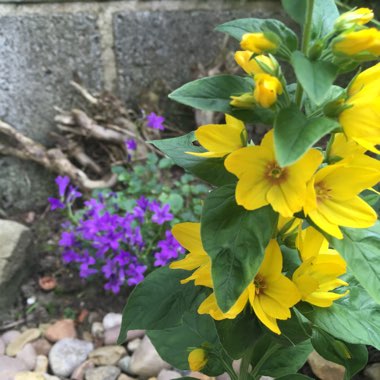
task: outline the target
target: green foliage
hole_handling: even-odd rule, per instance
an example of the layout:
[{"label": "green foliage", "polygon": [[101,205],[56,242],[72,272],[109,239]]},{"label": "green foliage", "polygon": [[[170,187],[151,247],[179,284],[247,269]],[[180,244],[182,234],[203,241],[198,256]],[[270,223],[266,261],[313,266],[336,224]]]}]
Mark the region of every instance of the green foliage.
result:
[{"label": "green foliage", "polygon": [[297,107],[293,105],[288,108],[284,108],[280,110],[275,121],[274,128],[274,136],[276,156],[278,163],[282,166],[287,166],[294,163],[299,159],[318,141],[324,136],[335,129],[339,128],[339,123],[334,120],[325,117],[321,117],[308,119]]},{"label": "green foliage", "polygon": [[201,229],[202,241],[205,249],[212,261],[212,274],[214,289],[218,304],[223,311],[228,311],[234,304],[245,288],[249,285],[256,274],[264,256],[264,251],[271,238],[277,222],[277,216],[269,206],[253,211],[248,211],[235,203],[235,185],[227,185],[214,190],[205,200],[201,222]]}]

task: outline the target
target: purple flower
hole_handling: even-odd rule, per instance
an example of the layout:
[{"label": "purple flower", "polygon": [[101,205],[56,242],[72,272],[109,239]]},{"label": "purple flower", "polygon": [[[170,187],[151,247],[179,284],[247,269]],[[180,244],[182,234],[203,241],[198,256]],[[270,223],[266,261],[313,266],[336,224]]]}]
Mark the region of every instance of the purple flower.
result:
[{"label": "purple flower", "polygon": [[64,197],[66,189],[70,182],[70,178],[67,176],[60,176],[56,177],[55,181],[58,186],[58,189],[59,195],[62,199]]},{"label": "purple flower", "polygon": [[62,209],[66,208],[65,207],[65,206],[62,202],[62,201],[56,198],[49,197],[48,200],[49,201],[51,210]]},{"label": "purple flower", "polygon": [[158,242],[157,247],[161,250],[154,254],[155,259],[154,266],[164,266],[174,259],[178,258],[179,254],[183,254],[185,251],[184,249],[178,242],[174,237],[170,230],[165,231],[165,239]]},{"label": "purple flower", "polygon": [[61,238],[59,241],[59,245],[63,247],[71,247],[75,245],[76,241],[75,234],[72,232],[64,232],[61,234]]},{"label": "purple flower", "polygon": [[136,201],[137,206],[141,208],[142,210],[147,211],[145,210],[149,207],[150,203],[148,199],[146,197],[142,196]]},{"label": "purple flower", "polygon": [[74,202],[74,200],[81,197],[82,196],[82,192],[81,194],[76,187],[70,185],[69,190],[67,197],[67,202],[70,203]]},{"label": "purple flower", "polygon": [[137,144],[135,139],[128,139],[124,141],[126,148],[129,151],[136,151],[137,147]]},{"label": "purple flower", "polygon": [[90,268],[90,265],[92,265],[96,264],[96,262],[95,258],[94,258],[88,254],[88,251],[86,251],[86,255],[82,258],[82,262],[80,266],[80,272],[79,274],[81,278],[86,278],[98,272],[98,270],[94,268]]},{"label": "purple flower", "polygon": [[152,202],[150,205],[150,209],[153,213],[151,221],[155,223],[161,225],[165,223],[166,221],[170,221],[172,220],[174,216],[169,212],[170,210],[170,205],[168,204],[164,204],[161,208],[160,204],[156,202]]},{"label": "purple flower", "polygon": [[153,129],[162,130],[166,129],[165,128],[163,124],[163,123],[165,120],[165,118],[156,114],[157,113],[151,112],[147,117],[147,126]]},{"label": "purple flower", "polygon": [[139,263],[131,263],[129,266],[128,270],[125,272],[128,277],[127,284],[130,286],[136,285],[142,281],[143,281],[144,277],[144,275],[143,275],[147,268],[146,266]]}]

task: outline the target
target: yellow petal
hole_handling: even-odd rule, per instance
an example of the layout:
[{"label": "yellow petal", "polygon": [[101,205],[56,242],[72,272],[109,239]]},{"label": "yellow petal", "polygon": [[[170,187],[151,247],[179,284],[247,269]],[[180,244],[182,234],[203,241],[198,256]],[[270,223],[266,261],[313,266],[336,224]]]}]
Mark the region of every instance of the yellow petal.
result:
[{"label": "yellow petal", "polygon": [[252,307],[256,315],[261,322],[268,328],[273,332],[279,335],[281,334],[281,332],[278,326],[276,319],[266,314],[260,302],[260,298],[259,297],[255,297],[253,301],[253,303]]},{"label": "yellow petal", "polygon": [[201,240],[200,229],[200,223],[196,223],[184,222],[186,223],[181,223],[174,225],[172,229],[172,233],[176,239],[184,248],[190,252],[196,251],[200,254],[207,255],[203,248]]}]

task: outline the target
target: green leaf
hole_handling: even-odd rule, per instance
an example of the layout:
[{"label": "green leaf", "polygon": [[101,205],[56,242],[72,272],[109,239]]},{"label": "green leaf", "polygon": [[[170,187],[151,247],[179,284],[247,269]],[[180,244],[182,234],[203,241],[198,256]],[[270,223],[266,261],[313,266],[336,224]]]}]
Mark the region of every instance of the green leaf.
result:
[{"label": "green leaf", "polygon": [[354,275],[362,286],[375,301],[380,305],[380,223],[378,220],[375,225],[367,229],[341,228],[343,235],[343,239],[338,239],[328,236],[330,243],[342,256],[346,261],[350,270]]},{"label": "green leaf", "polygon": [[[222,348],[220,344],[213,320],[209,315],[200,315],[196,313],[192,313],[186,312],[183,318],[183,323],[179,326],[163,330],[148,331],[148,335],[162,359],[168,362],[176,368],[183,370],[189,370],[188,359],[189,352],[193,349],[203,347],[214,352],[220,352]],[[225,371],[218,359],[214,355],[210,355],[207,364],[201,371],[210,376],[216,376],[221,374]]]},{"label": "green leaf", "polygon": [[322,308],[314,307],[302,313],[317,326],[335,337],[348,343],[372,345],[380,350],[380,305],[376,304],[363,288],[352,279],[347,280],[350,283],[348,296],[334,302],[332,306],[327,308]]},{"label": "green leaf", "polygon": [[180,325],[184,312],[192,309],[196,309],[198,305],[204,297],[201,292],[202,287],[195,287],[192,283],[182,284],[179,282],[190,275],[188,271],[170,269],[166,266],[155,270],[145,278],[146,279],[135,288],[128,298],[128,301],[124,309],[120,334],[118,340],[119,344],[123,343],[126,338],[127,330],[136,329],[162,329]]},{"label": "green leaf", "polygon": [[243,35],[247,33],[255,33],[262,32],[268,34],[268,36],[275,34],[279,40],[279,45],[285,45],[291,52],[298,48],[298,39],[296,34],[284,24],[278,20],[272,19],[245,18],[230,21],[226,23],[219,25],[215,28],[218,31],[226,33],[239,41],[241,40]]},{"label": "green leaf", "polygon": [[190,155],[184,152],[203,152],[206,150],[201,147],[193,145],[195,140],[194,132],[191,132],[186,135],[174,138],[150,141],[154,145],[173,160],[178,165],[207,182],[216,186],[220,186],[226,184],[236,182],[236,177],[227,171],[224,167],[224,158],[207,158]]},{"label": "green leaf", "polygon": [[273,377],[280,376],[289,375],[298,371],[305,363],[310,353],[312,352],[313,348],[309,340],[308,340],[294,346],[288,347],[282,347],[273,353],[265,362],[259,371],[260,375],[265,376],[269,376]]},{"label": "green leaf", "polygon": [[344,366],[346,368],[345,379],[349,380],[366,365],[368,358],[368,352],[366,346],[349,344],[336,339],[321,329],[314,328],[311,340],[314,349],[325,359]]},{"label": "green leaf", "polygon": [[316,105],[320,105],[324,102],[337,75],[338,71],[338,67],[330,62],[317,60],[313,61],[306,57],[299,50],[292,53],[291,59],[295,72],[297,78],[306,93]]},{"label": "green leaf", "polygon": [[294,163],[299,159],[318,141],[329,132],[339,127],[339,123],[326,117],[307,119],[305,115],[294,105],[288,108],[281,109],[275,121],[274,128],[274,138],[276,158],[280,166],[287,166]]},{"label": "green leaf", "polygon": [[[334,26],[335,20],[339,16],[339,12],[337,8],[334,0],[315,0],[314,5],[312,21],[312,29],[313,39],[319,38],[324,36],[332,31]],[[285,10],[290,16],[290,17],[301,25],[303,25],[305,20],[307,2],[304,0],[282,0],[282,4]]]},{"label": "green leaf", "polygon": [[226,319],[219,321],[215,321],[217,332],[222,345],[228,354],[234,359],[240,359],[247,350],[250,349],[255,342],[262,334],[262,330],[256,318],[250,310],[245,310],[234,319]]},{"label": "green leaf", "polygon": [[215,293],[219,307],[226,312],[232,307],[240,295],[254,278],[263,259],[265,249],[269,242],[276,227],[277,221],[277,215],[270,206],[263,207],[257,210],[249,211],[236,204],[235,197],[235,185],[226,185],[211,192],[205,201],[201,222],[201,234],[204,247],[212,261],[212,275]]}]

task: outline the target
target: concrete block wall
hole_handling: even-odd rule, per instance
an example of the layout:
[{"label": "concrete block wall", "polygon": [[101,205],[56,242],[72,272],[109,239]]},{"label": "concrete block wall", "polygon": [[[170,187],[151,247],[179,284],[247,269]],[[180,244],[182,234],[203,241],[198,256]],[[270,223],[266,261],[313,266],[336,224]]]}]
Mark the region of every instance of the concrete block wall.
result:
[{"label": "concrete block wall", "polygon": [[[69,84],[70,80],[78,78],[92,91],[106,89],[114,92],[129,104],[138,105],[141,94],[159,81],[163,87],[162,97],[180,85],[193,79],[193,68],[198,62],[206,64],[214,58],[223,39],[223,35],[212,30],[217,24],[234,18],[251,17],[271,17],[284,19],[279,1],[260,1],[177,0],[145,1],[126,0],[121,1],[16,1],[0,1],[0,118],[35,139],[46,144],[50,143],[49,133],[54,130],[54,106],[69,108],[75,96]],[[35,164],[24,162],[8,157],[0,157],[0,210],[10,214],[35,208],[46,204],[46,198],[54,192],[53,177]]]}]

